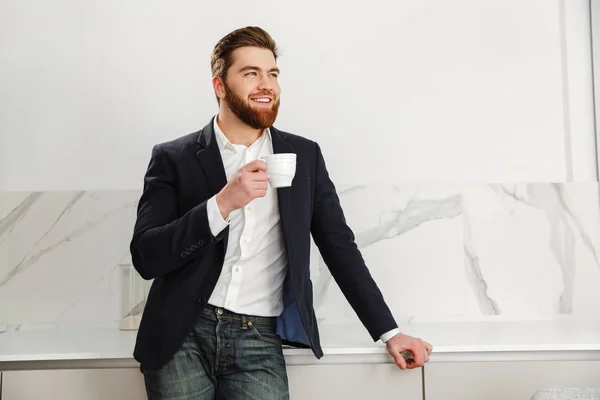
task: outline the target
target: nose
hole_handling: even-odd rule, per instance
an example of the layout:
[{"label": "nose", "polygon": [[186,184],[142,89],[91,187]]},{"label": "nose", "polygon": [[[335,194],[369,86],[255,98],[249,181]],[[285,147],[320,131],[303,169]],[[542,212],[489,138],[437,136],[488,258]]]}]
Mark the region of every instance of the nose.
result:
[{"label": "nose", "polygon": [[261,74],[261,76],[257,89],[259,90],[272,91],[273,89],[273,85],[271,81],[267,75],[265,75]]}]

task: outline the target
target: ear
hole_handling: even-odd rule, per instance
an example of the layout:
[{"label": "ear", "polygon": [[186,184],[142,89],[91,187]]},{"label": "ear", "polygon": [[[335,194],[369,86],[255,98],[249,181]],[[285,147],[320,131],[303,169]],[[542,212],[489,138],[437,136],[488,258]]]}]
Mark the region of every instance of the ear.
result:
[{"label": "ear", "polygon": [[224,84],[223,80],[220,78],[215,76],[212,79],[213,88],[216,96],[221,100],[225,99],[226,95]]}]

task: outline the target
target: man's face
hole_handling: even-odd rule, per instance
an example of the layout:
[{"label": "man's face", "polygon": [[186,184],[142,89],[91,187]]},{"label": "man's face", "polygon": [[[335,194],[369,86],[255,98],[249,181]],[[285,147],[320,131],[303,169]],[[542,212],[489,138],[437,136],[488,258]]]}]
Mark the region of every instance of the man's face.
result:
[{"label": "man's face", "polygon": [[232,55],[233,62],[227,73],[223,84],[226,97],[223,99],[234,114],[244,123],[255,129],[265,129],[273,125],[277,117],[280,101],[280,87],[278,81],[279,71],[273,54],[270,50],[256,47],[242,47],[234,51]]}]

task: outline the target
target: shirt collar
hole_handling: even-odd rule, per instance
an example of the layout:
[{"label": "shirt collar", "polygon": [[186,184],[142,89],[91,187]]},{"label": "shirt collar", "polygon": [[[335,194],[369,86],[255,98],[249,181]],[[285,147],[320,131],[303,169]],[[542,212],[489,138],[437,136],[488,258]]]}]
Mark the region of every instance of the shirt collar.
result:
[{"label": "shirt collar", "polygon": [[[213,126],[215,133],[215,135],[220,152],[221,151],[226,148],[236,151],[235,147],[228,139],[222,131],[219,126],[217,122],[218,115],[214,117]],[[271,140],[271,136],[270,129],[266,128],[261,136],[254,144],[259,144],[265,140]]]}]

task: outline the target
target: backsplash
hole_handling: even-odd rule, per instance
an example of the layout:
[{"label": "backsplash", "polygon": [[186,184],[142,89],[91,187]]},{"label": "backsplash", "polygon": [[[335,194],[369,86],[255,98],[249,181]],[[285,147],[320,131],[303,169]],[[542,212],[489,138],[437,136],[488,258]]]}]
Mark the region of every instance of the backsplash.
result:
[{"label": "backsplash", "polygon": [[[597,289],[600,285],[600,232],[598,183],[573,183],[563,184],[537,183],[533,184],[413,185],[356,187],[340,191],[348,222],[355,232],[356,240],[371,271],[388,301],[395,315],[399,317],[473,317],[500,315],[518,318],[549,317],[558,314],[586,314],[600,316],[600,303]],[[346,303],[323,263],[319,260],[319,277],[314,279],[319,316],[327,318],[341,317],[355,319],[354,313]]]},{"label": "backsplash", "polygon": [[69,192],[3,193],[0,197],[0,318],[9,323],[42,323],[108,321],[115,321],[120,313],[119,306],[119,264],[130,263],[129,247],[139,195],[138,191],[107,191],[103,192]]},{"label": "backsplash", "polygon": [[[477,319],[496,315],[519,318],[534,318],[565,314],[600,317],[600,204],[597,183],[533,183],[529,184],[464,184],[390,185],[338,187],[343,209],[368,266],[398,319],[417,317],[435,318],[461,317]],[[116,322],[122,312],[119,307],[119,265],[130,263],[129,247],[140,191],[0,193],[0,323],[49,325]],[[311,266],[318,318],[330,321],[353,321],[357,320],[314,247]]]}]

